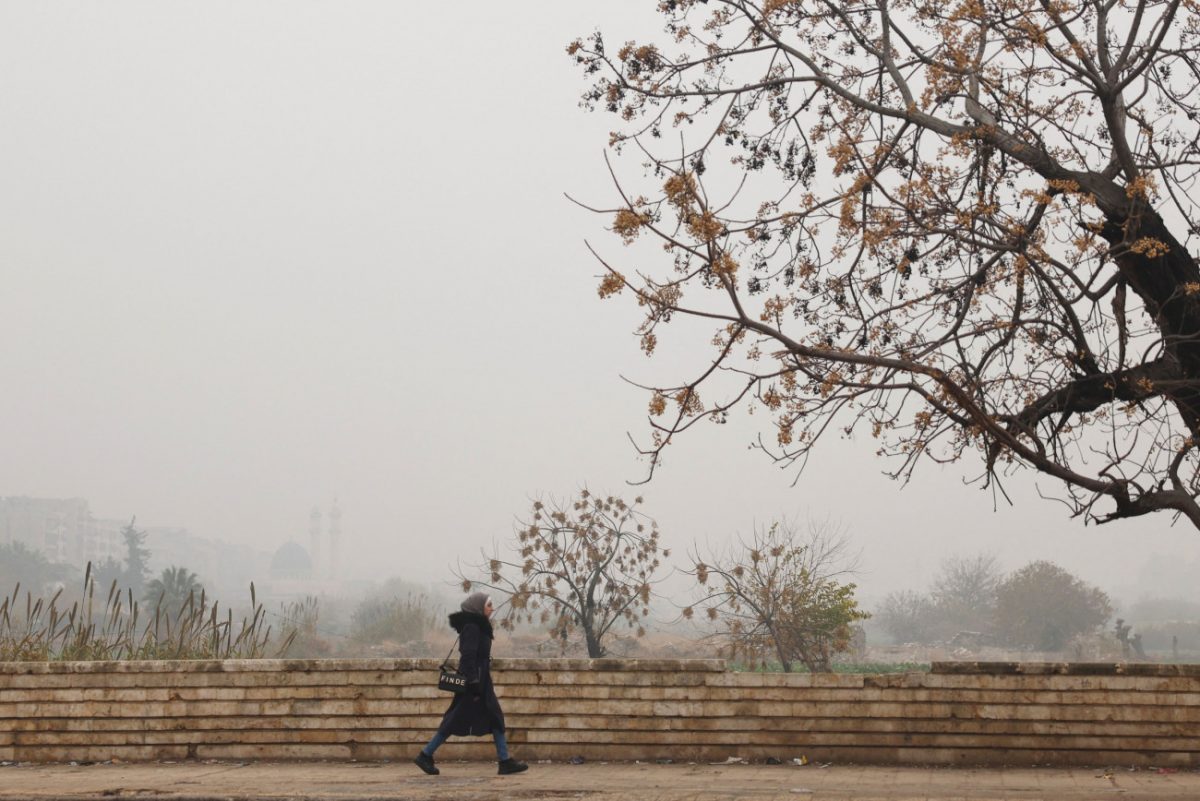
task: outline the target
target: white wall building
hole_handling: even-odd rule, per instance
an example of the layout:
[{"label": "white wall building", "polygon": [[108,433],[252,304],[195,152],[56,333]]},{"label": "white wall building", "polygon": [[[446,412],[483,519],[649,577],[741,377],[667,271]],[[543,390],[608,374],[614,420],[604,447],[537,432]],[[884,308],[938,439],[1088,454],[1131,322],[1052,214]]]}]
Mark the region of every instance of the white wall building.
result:
[{"label": "white wall building", "polygon": [[0,498],[0,544],[21,544],[44,555],[50,561],[74,565],[82,568],[86,563],[85,552],[106,547],[97,543],[104,538],[99,534],[86,500],[80,498],[62,499],[49,499],[11,496]]}]

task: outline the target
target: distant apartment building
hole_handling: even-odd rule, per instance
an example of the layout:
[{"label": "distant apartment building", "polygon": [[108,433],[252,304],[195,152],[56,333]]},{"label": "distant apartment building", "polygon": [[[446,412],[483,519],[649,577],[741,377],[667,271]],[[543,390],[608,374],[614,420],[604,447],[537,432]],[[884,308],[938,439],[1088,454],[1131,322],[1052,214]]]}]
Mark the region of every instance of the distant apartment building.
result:
[{"label": "distant apartment building", "polygon": [[250,599],[249,587],[252,580],[261,584],[268,573],[270,554],[251,547],[198,536],[181,527],[147,527],[145,545],[149,552],[149,567],[153,576],[170,567],[183,567],[196,574],[211,596],[219,598],[228,603],[240,603]]},{"label": "distant apartment building", "polygon": [[128,520],[92,519],[92,533],[83,540],[80,562],[83,566],[88,562],[95,564],[101,564],[110,560],[121,562],[124,558],[125,547],[122,535],[122,531],[129,522]]},{"label": "distant apartment building", "polygon": [[[85,498],[53,499],[10,496],[0,498],[0,544],[20,543],[55,563],[71,565],[82,573],[88,563],[98,565],[110,560],[123,563],[127,554],[122,532],[131,519],[106,519],[93,517]],[[138,527],[146,532],[145,546],[150,552],[148,566],[155,576],[167,567],[184,567],[197,575],[212,595],[232,601],[241,601],[249,597],[249,584],[269,575],[270,554],[250,547],[199,537],[180,527]]]},{"label": "distant apartment building", "polygon": [[97,530],[86,500],[80,498],[62,499],[50,499],[23,497],[2,497],[0,501],[0,543],[7,544],[19,543],[55,562],[77,564],[84,551],[98,552],[104,549],[103,536]]}]

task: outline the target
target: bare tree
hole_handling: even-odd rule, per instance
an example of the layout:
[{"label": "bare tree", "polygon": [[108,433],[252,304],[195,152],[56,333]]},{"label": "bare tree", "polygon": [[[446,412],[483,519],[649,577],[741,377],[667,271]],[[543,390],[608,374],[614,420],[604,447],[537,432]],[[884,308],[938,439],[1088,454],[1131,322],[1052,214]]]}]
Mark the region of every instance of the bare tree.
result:
[{"label": "bare tree", "polygon": [[662,327],[683,317],[710,322],[715,330],[713,358],[687,380],[649,387],[652,439],[642,447],[654,466],[677,433],[751,403],[767,408],[775,429],[758,443],[777,459],[802,466],[823,434],[865,431],[894,462],[888,472],[906,479],[923,458],[952,463],[973,451],[981,461],[980,484],[997,488],[1010,471],[1028,467],[1054,479],[1072,513],[1101,522],[1169,509],[1200,527],[1200,269],[1188,250],[1200,228],[1194,184],[1200,164],[1200,6],[1193,0],[991,0],[938,3],[925,0],[657,0],[666,35],[610,48],[600,32],[567,47],[590,81],[583,104],[617,115],[610,148],[637,156],[644,181],[613,165],[619,202],[603,211],[626,244],[649,235],[668,253],[657,270],[651,250],[639,254],[637,275],[603,256],[602,297],[629,290],[643,307],[642,348],[652,354]]},{"label": "bare tree", "polygon": [[618,623],[632,628],[639,637],[644,635],[643,619],[648,616],[652,589],[663,558],[669,557],[669,550],[660,550],[657,523],[639,510],[643,498],[639,497],[630,504],[615,496],[597,497],[584,488],[572,502],[535,500],[528,520],[518,523],[515,541],[504,555],[498,552],[470,572],[457,571],[467,592],[478,586],[495,590],[507,596],[507,606],[501,611],[501,625],[511,629],[516,622],[536,622],[550,626],[551,635],[565,643],[577,629],[582,632],[590,658],[606,655],[605,639]]},{"label": "bare tree", "polygon": [[[731,652],[758,658],[773,654],[785,672],[790,672],[797,660],[814,672],[829,672],[833,655],[850,645],[853,624],[869,616],[857,608],[854,583],[843,583],[840,579],[854,569],[858,558],[849,554],[849,540],[841,531],[826,524],[811,525],[807,537],[799,535],[791,523],[784,521],[756,527],[748,542],[742,539],[724,554],[699,555],[698,548],[693,554],[694,569],[686,572],[695,577],[704,594],[694,606],[705,608],[708,618],[722,624],[721,637]],[[688,607],[683,614],[689,618],[694,617],[694,607]]]},{"label": "bare tree", "polygon": [[900,642],[930,642],[953,639],[958,634],[968,631],[987,635],[993,634],[996,591],[1003,577],[994,555],[978,554],[971,557],[954,555],[944,559],[928,593],[923,594],[908,590],[889,594],[879,606],[877,617],[885,629]]},{"label": "bare tree", "polygon": [[979,631],[990,628],[996,601],[996,591],[1003,577],[995,557],[988,554],[978,554],[972,557],[952,556],[943,560],[939,573],[932,585],[931,596],[941,623],[952,630],[951,635],[962,629],[973,629]]},{"label": "bare tree", "polygon": [[933,633],[937,623],[937,610],[932,600],[928,595],[909,590],[904,590],[891,593],[885,597],[874,614],[883,629],[899,643],[928,642],[933,639]]}]

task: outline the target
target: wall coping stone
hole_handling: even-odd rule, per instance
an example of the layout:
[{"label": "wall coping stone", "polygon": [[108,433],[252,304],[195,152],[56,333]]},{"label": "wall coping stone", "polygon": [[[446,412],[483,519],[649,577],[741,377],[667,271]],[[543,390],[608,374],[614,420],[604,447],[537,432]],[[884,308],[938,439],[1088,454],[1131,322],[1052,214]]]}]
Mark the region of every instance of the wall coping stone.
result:
[{"label": "wall coping stone", "polygon": [[[157,673],[183,671],[202,673],[227,673],[349,671],[433,671],[439,669],[442,659],[393,659],[371,658],[367,659],[241,659],[219,660],[153,660],[0,662],[0,674],[141,673]],[[674,672],[700,673],[726,672],[726,662],[720,659],[590,659],[498,658],[493,660],[493,667],[498,670],[539,671]]]},{"label": "wall coping stone", "polygon": [[932,662],[930,673],[938,674],[963,675],[1051,675],[1106,676],[1185,677],[1200,677],[1200,664],[1171,664],[1116,662],[956,662]]},{"label": "wall coping stone", "polygon": [[[94,673],[162,673],[182,671],[201,673],[325,672],[336,671],[435,671],[442,664],[440,659],[371,659],[242,659],[220,660],[153,660],[0,662],[0,673],[9,675]],[[1200,665],[1114,662],[991,662],[945,661],[932,663],[930,673],[946,675],[1032,675],[1183,677],[1200,678]],[[560,671],[722,673],[728,670],[725,659],[656,659],[498,658],[493,660],[494,669],[518,671]]]}]

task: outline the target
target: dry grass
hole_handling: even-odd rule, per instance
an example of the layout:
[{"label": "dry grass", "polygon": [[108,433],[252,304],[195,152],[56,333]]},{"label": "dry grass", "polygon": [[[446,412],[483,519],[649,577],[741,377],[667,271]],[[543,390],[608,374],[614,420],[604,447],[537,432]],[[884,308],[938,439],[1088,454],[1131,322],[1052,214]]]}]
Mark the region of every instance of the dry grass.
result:
[{"label": "dry grass", "polygon": [[143,614],[131,590],[122,591],[114,579],[102,603],[97,603],[97,589],[90,562],[85,573],[82,596],[67,608],[61,589],[48,600],[33,597],[28,590],[22,596],[19,582],[10,596],[0,599],[0,661],[97,661],[118,660],[259,658],[286,652],[297,631],[284,631],[281,644],[268,655],[272,632],[251,583],[251,614],[235,624],[232,609],[220,610],[217,601],[210,602],[202,590],[198,598],[192,593],[178,609],[163,608],[161,601]]}]

